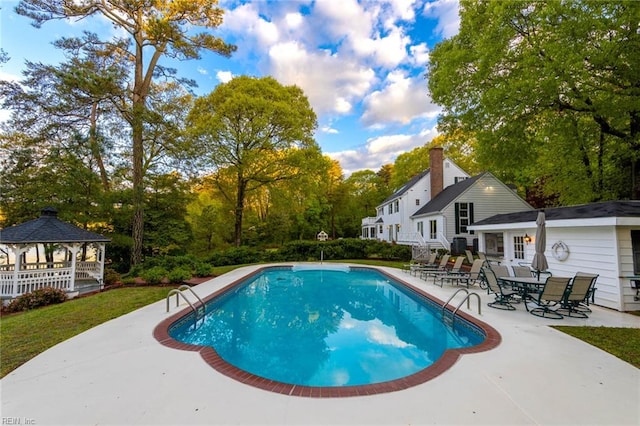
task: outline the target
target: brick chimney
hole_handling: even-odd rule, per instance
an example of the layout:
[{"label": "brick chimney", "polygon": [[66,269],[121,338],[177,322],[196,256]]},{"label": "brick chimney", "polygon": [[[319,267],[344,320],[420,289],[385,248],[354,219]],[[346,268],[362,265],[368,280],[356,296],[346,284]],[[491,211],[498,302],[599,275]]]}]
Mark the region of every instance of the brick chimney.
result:
[{"label": "brick chimney", "polygon": [[434,147],[430,149],[430,186],[431,192],[430,199],[434,199],[443,189],[443,147]]}]

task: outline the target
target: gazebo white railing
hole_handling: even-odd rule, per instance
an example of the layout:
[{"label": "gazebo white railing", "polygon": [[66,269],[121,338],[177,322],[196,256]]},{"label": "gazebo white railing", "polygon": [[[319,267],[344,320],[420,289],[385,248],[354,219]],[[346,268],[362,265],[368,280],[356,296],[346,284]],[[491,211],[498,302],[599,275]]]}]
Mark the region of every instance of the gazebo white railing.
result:
[{"label": "gazebo white railing", "polygon": [[36,263],[28,263],[20,265],[20,270],[16,272],[15,265],[0,265],[0,296],[3,298],[14,298],[18,296],[41,288],[50,287],[69,292],[75,291],[75,281],[81,280],[94,279],[102,285],[102,267],[101,262],[95,261],[76,261],[75,278],[72,280],[73,272],[73,268],[70,262]]}]

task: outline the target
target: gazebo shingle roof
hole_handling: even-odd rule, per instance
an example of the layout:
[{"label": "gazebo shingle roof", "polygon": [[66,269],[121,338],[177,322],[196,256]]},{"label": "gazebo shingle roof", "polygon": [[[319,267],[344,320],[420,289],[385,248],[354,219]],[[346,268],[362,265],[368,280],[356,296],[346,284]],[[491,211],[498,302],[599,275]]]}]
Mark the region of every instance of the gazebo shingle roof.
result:
[{"label": "gazebo shingle roof", "polygon": [[44,208],[39,218],[31,220],[21,224],[13,226],[0,230],[0,243],[5,244],[59,243],[102,242],[108,242],[111,240],[97,233],[82,229],[70,223],[64,222],[57,218],[57,211],[52,208]]}]

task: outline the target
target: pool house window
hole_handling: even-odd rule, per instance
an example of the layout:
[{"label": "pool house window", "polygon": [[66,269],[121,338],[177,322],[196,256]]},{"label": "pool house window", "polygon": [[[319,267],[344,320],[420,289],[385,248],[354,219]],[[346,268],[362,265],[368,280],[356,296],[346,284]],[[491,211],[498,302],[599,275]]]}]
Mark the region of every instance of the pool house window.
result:
[{"label": "pool house window", "polygon": [[517,259],[524,259],[524,247],[525,245],[523,236],[514,236],[514,258]]}]

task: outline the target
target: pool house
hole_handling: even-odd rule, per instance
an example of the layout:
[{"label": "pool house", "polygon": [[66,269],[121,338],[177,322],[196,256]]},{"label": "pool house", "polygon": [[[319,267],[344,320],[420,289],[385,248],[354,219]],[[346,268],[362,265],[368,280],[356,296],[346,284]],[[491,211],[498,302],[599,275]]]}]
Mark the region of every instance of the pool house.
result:
[{"label": "pool house", "polygon": [[[545,253],[549,266],[548,270],[558,276],[572,276],[578,271],[598,275],[594,304],[622,311],[640,311],[640,201],[620,200],[544,209],[546,217],[546,246]],[[486,253],[488,258],[510,265],[530,265],[535,253],[536,224],[537,210],[529,210],[513,213],[499,214],[474,223],[470,227],[477,233],[479,241],[479,251]]]}]

